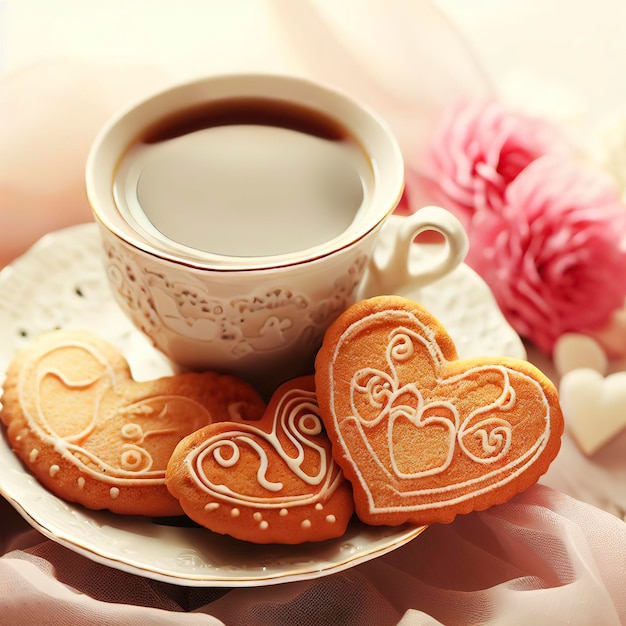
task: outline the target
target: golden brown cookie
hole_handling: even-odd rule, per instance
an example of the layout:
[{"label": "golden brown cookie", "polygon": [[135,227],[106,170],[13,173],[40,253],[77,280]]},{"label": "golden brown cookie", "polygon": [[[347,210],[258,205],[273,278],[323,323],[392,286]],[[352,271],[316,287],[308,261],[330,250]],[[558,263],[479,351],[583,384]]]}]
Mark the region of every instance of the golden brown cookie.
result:
[{"label": "golden brown cookie", "polygon": [[457,515],[504,502],[536,482],[559,452],[563,421],[555,385],[535,367],[525,361],[496,357],[459,360],[453,342],[442,325],[422,307],[401,297],[378,297],[355,304],[338,318],[328,330],[316,360],[316,382],[319,405],[333,448],[333,455],[353,485],[356,513],[367,524],[385,524],[449,522]]},{"label": "golden brown cookie", "polygon": [[284,383],[273,394],[264,417],[257,423],[214,423],[186,437],[175,449],[167,469],[167,485],[189,517],[213,531],[257,543],[275,543],[294,544],[342,536],[354,511],[350,487],[332,458],[331,447],[321,421],[315,396],[313,376],[304,376]]},{"label": "golden brown cookie", "polygon": [[237,378],[210,373],[189,373],[143,382],[133,381],[127,361],[113,346],[90,332],[63,330],[40,336],[28,347],[17,354],[8,369],[3,387],[1,420],[7,426],[10,445],[41,483],[57,496],[93,509],[108,509],[116,513],[159,516],[181,514],[181,508],[165,487],[165,469],[174,446],[187,434],[213,421],[260,418],[266,405],[253,388]]}]

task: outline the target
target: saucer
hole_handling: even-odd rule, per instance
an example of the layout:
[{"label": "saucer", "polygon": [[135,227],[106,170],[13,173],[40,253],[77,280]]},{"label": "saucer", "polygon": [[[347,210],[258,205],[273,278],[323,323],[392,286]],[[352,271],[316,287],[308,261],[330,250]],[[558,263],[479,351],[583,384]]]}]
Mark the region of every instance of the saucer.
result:
[{"label": "saucer", "polygon": [[[417,537],[425,527],[369,527],[353,519],[344,537],[315,544],[292,546],[249,544],[196,527],[183,519],[177,521],[118,516],[105,511],[91,511],[56,498],[33,478],[10,449],[3,428],[0,440],[0,492],[33,527],[49,538],[97,562],[141,576],[186,586],[245,587],[303,580],[331,574],[388,553]],[[16,349],[26,346],[36,335],[58,328],[84,328],[93,330],[119,348],[128,360],[135,379],[143,380],[173,373],[168,360],[155,351],[118,308],[111,296],[101,260],[101,247],[96,224],[85,224],[48,234],[23,256],[0,272],[0,372],[4,372]],[[524,346],[503,318],[487,286],[469,267],[463,265],[432,285],[418,289],[406,284],[401,293],[423,304],[441,319],[456,343],[460,357],[484,354],[525,358]],[[415,263],[419,261],[423,246],[414,246]]]}]

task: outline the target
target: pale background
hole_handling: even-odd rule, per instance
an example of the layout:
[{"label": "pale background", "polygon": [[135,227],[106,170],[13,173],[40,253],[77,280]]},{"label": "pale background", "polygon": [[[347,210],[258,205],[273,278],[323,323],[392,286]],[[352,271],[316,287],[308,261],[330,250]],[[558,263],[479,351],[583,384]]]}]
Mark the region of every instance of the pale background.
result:
[{"label": "pale background", "polygon": [[[9,72],[43,59],[76,55],[93,61],[154,62],[183,75],[192,75],[202,70],[248,68],[253,69],[273,64],[289,68],[290,61],[277,55],[278,47],[266,42],[259,51],[255,46],[264,32],[267,39],[280,38],[265,5],[298,6],[301,0],[286,0],[275,2],[236,0],[176,1],[172,0],[5,0],[0,3],[0,71]],[[470,45],[486,73],[499,88],[510,88],[511,83],[534,79],[546,81],[545,87],[554,95],[561,89],[578,98],[581,104],[595,115],[605,115],[626,104],[626,81],[623,74],[626,64],[626,38],[622,35],[626,18],[626,3],[620,0],[433,0],[433,4],[451,21]],[[353,6],[381,6],[366,0],[331,2],[327,0],[315,4],[353,19]],[[224,49],[226,53],[210,58],[193,53],[203,51],[209,38],[214,50]],[[171,22],[172,11],[186,15],[183,26]],[[389,45],[397,45],[397,33],[387,32]],[[384,29],[374,26],[376,39],[385,35]],[[219,24],[214,18],[215,6],[219,5]],[[420,5],[416,0],[406,0],[405,4]],[[413,27],[418,38],[420,30]]]}]

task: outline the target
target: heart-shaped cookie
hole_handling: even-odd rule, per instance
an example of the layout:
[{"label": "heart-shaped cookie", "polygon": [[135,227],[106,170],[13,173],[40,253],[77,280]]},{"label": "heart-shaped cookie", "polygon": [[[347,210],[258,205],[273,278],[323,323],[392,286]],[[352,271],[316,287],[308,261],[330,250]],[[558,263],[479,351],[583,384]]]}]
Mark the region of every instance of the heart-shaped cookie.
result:
[{"label": "heart-shaped cookie", "polygon": [[626,372],[616,372],[605,377],[600,373],[590,368],[580,368],[566,373],[560,381],[560,394],[563,412],[567,423],[568,430],[585,454],[592,455],[622,431],[626,426]]},{"label": "heart-shaped cookie", "polygon": [[332,443],[334,457],[352,483],[357,515],[368,524],[384,524],[450,522],[457,515],[504,502],[537,481],[559,451],[563,421],[556,391],[550,380],[528,362],[505,358],[476,358],[459,361],[452,340],[438,321],[420,306],[404,298],[385,296],[356,303],[330,326],[316,360],[316,387],[321,412]]},{"label": "heart-shaped cookie", "polygon": [[324,430],[316,399],[313,376],[304,376],[284,383],[274,392],[263,418],[255,423],[214,423],[190,435],[178,444],[170,460],[167,470],[167,485],[189,517],[213,531],[257,543],[280,543],[293,544],[326,539],[343,535],[354,509],[350,487],[332,456],[331,445]]},{"label": "heart-shaped cookie", "polygon": [[184,436],[213,421],[260,418],[266,406],[253,387],[238,379],[213,373],[189,373],[143,382],[133,381],[127,361],[115,348],[92,333],[75,330],[61,330],[41,336],[17,355],[9,366],[3,387],[1,419],[7,427],[11,446],[42,484],[58,496],[94,509],[106,508],[117,513],[158,516],[175,515],[183,512],[165,486],[165,471],[171,452]]}]

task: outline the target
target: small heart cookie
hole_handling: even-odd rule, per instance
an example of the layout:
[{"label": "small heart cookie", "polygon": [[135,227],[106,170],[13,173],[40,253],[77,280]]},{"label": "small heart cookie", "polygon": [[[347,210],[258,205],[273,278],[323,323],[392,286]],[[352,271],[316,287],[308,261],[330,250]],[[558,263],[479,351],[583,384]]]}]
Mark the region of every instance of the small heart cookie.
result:
[{"label": "small heart cookie", "polygon": [[585,454],[592,455],[612,439],[626,427],[626,372],[619,372],[605,376],[592,369],[582,368],[565,373],[560,383],[560,394],[563,412],[567,423],[568,430]]},{"label": "small heart cookie", "polygon": [[42,484],[59,497],[95,509],[108,509],[117,513],[155,516],[178,515],[183,511],[165,487],[165,470],[173,448],[184,436],[213,421],[260,418],[266,406],[255,390],[246,383],[231,376],[223,376],[213,373],[188,373],[145,382],[133,381],[127,361],[115,348],[92,333],[72,330],[61,330],[41,336],[17,355],[9,366],[3,387],[1,419],[7,428],[9,442],[16,453]]},{"label": "small heart cookie", "polygon": [[175,449],[167,468],[167,486],[179,500],[186,514],[200,524],[216,532],[256,543],[275,543],[294,544],[343,536],[354,509],[351,489],[332,457],[331,445],[323,428],[316,399],[313,376],[304,376],[284,383],[274,392],[263,418],[255,423],[214,423],[186,437]]},{"label": "small heart cookie", "polygon": [[564,423],[553,383],[528,362],[505,358],[475,358],[459,361],[453,342],[439,322],[419,305],[400,297],[384,296],[356,303],[330,326],[316,360],[316,383],[319,406],[333,446],[334,457],[353,486],[357,514],[364,523],[397,525],[406,522],[421,524],[452,521],[456,515],[502,503],[533,484],[545,472],[558,451]]}]

